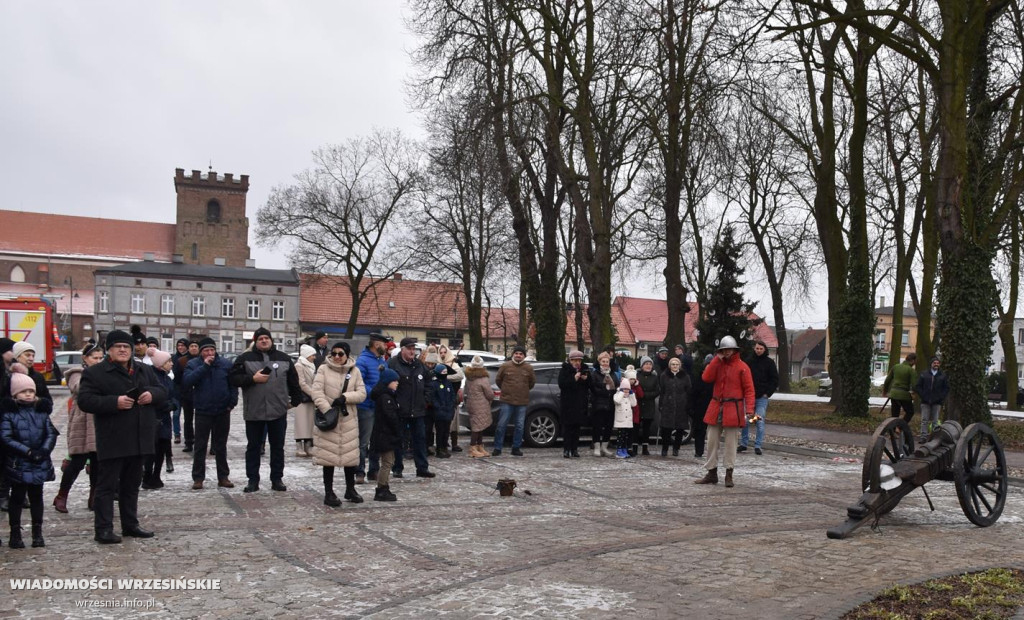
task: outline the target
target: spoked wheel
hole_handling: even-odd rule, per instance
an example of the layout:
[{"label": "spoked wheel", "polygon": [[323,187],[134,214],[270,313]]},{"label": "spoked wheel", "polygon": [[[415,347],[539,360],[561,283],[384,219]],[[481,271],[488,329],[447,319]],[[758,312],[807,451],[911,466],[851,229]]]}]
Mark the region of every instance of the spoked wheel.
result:
[{"label": "spoked wheel", "polygon": [[1004,507],[1007,491],[1007,469],[1003,448],[995,432],[988,426],[982,423],[975,423],[967,427],[957,444],[953,463],[955,485],[959,502],[964,513],[971,522],[980,527],[990,526],[999,518]]},{"label": "spoked wheel", "polygon": [[862,473],[862,487],[866,492],[877,493],[882,492],[880,470],[882,464],[887,464],[891,466],[914,452],[914,439],[912,431],[906,421],[901,418],[889,418],[878,427],[872,436],[865,458]]}]

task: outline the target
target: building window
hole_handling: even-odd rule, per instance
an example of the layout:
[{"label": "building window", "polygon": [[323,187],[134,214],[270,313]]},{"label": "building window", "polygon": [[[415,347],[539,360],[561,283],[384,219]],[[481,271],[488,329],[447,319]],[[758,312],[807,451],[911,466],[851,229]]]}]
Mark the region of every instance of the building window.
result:
[{"label": "building window", "polygon": [[193,243],[191,249],[191,260],[198,260],[198,245],[197,243]]},{"label": "building window", "polygon": [[205,316],[205,297],[201,296],[194,296],[192,299],[192,316],[197,317],[201,317]]},{"label": "building window", "polygon": [[175,301],[173,295],[166,294],[161,296],[161,315],[173,315],[175,311]]},{"label": "building window", "polygon": [[275,300],[272,304],[272,320],[285,320],[285,302]]},{"label": "building window", "polygon": [[910,345],[910,335],[909,331],[905,330],[902,333],[901,346],[906,347]]},{"label": "building window", "polygon": [[219,223],[221,219],[221,207],[219,203],[216,199],[212,199],[207,203],[206,221],[212,223]]},{"label": "building window", "polygon": [[234,306],[234,298],[222,298],[222,318],[234,318],[235,313]]},{"label": "building window", "polygon": [[109,304],[109,293],[106,291],[102,291],[99,293],[98,308],[98,313],[105,313],[109,312],[108,306]]},{"label": "building window", "polygon": [[16,265],[11,269],[10,276],[10,282],[15,283],[25,283],[25,273],[23,269],[20,265]]},{"label": "building window", "polygon": [[233,333],[222,333],[221,336],[220,353],[229,353],[234,352],[234,343],[235,341]]},{"label": "building window", "polygon": [[131,293],[131,314],[145,314],[145,296],[141,293]]},{"label": "building window", "polygon": [[878,331],[875,335],[875,348],[879,350],[884,350],[886,345],[886,335],[884,331]]},{"label": "building window", "polygon": [[248,299],[247,304],[247,319],[260,319],[260,303],[259,299]]},{"label": "building window", "polygon": [[169,336],[163,335],[161,338],[161,350],[169,352],[176,351],[176,347],[175,342],[173,336]]},{"label": "building window", "polygon": [[1022,328],[1018,330],[1017,339],[1017,345],[1019,345],[1024,344],[1024,328]]}]

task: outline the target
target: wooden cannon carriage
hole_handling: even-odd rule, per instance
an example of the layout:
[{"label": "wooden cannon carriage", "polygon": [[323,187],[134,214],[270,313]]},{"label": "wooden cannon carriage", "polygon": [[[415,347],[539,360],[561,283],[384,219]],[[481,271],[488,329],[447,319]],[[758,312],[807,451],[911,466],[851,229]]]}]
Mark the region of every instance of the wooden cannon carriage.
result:
[{"label": "wooden cannon carriage", "polygon": [[947,421],[933,431],[926,442],[915,448],[913,434],[907,422],[900,418],[892,418],[882,423],[873,434],[864,459],[862,478],[863,494],[856,504],[849,507],[846,522],[826,531],[829,538],[844,538],[869,520],[876,521],[895,507],[903,498],[919,486],[924,492],[930,507],[935,510],[923,485],[934,480],[952,481],[955,485],[960,506],[969,520],[977,526],[986,527],[996,522],[1003,511],[1007,492],[1007,469],[1003,448],[995,432],[986,424],[974,423],[963,429],[956,421]]}]

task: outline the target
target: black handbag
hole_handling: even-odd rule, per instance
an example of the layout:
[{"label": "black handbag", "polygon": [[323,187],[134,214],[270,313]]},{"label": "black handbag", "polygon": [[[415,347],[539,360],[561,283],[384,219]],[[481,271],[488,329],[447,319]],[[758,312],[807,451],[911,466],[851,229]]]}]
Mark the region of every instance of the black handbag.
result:
[{"label": "black handbag", "polygon": [[[339,407],[332,407],[325,413],[321,413],[318,408],[315,408],[314,417],[314,423],[317,429],[324,431],[331,431],[337,426],[341,411]],[[346,378],[341,391],[343,395],[347,391],[347,387],[349,383],[349,378]]]}]

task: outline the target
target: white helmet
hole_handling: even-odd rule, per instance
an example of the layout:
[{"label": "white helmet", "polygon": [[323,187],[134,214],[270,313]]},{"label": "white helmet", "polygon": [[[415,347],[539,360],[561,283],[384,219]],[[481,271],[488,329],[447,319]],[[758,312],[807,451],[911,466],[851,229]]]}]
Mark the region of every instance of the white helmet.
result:
[{"label": "white helmet", "polygon": [[739,349],[736,340],[731,336],[726,336],[722,337],[719,343],[717,350],[720,351],[726,349]]}]

